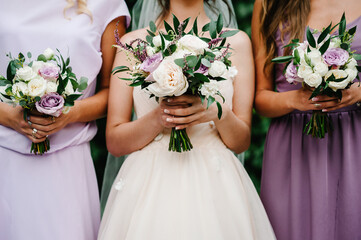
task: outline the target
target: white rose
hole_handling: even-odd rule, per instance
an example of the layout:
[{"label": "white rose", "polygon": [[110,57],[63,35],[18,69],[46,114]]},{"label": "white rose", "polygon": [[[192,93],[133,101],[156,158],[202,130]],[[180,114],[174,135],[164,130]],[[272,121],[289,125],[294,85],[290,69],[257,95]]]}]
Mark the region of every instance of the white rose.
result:
[{"label": "white rose", "polygon": [[15,83],[12,87],[12,93],[15,95],[20,96],[19,93],[20,92],[21,92],[25,95],[29,95],[27,94],[29,93],[27,84],[23,82],[19,82]]},{"label": "white rose", "polygon": [[146,46],[146,52],[148,56],[151,56],[155,54],[155,49],[154,48],[150,46]]},{"label": "white rose", "polygon": [[232,66],[228,68],[228,71],[224,72],[226,73],[222,75],[223,78],[228,79],[233,79],[238,73],[238,71],[236,67]]},{"label": "white rose", "polygon": [[44,62],[40,61],[33,61],[32,68],[32,70],[36,73],[38,73],[40,69],[44,66]]},{"label": "white rose", "polygon": [[329,70],[328,67],[328,65],[322,62],[320,62],[315,65],[313,70],[315,71],[313,72],[320,74],[321,76],[325,76]]},{"label": "white rose", "polygon": [[303,79],[311,74],[313,74],[313,71],[311,67],[306,64],[301,63],[301,65],[299,67],[297,74],[300,78],[304,78]]},{"label": "white rose", "polygon": [[58,84],[55,82],[50,81],[48,82],[47,83],[46,94],[48,93],[52,93],[57,92]]},{"label": "white rose", "polygon": [[357,62],[354,58],[351,58],[349,61],[348,65],[347,63],[347,68],[348,68],[352,69],[356,67],[358,63]]},{"label": "white rose", "polygon": [[352,80],[355,80],[358,74],[358,72],[356,68],[353,69],[349,68],[350,69],[346,69],[345,71],[348,76],[349,77],[345,80],[348,80],[350,83],[354,81]]},{"label": "white rose", "polygon": [[341,44],[341,39],[337,38],[335,38],[331,39],[331,40],[329,48],[339,48]]},{"label": "white rose", "polygon": [[222,76],[225,73],[227,69],[225,64],[221,61],[220,61],[217,60],[212,63],[210,68],[208,70],[209,75],[211,75],[213,77],[218,77]]},{"label": "white rose", "polygon": [[54,51],[52,49],[48,48],[43,52],[43,54],[47,60],[51,60],[52,59],[54,55]]},{"label": "white rose", "polygon": [[37,77],[37,75],[32,69],[32,68],[28,66],[24,66],[23,68],[17,69],[15,77],[16,79],[25,81],[27,82]]},{"label": "white rose", "polygon": [[153,94],[158,97],[173,96],[179,96],[186,92],[188,88],[188,82],[182,71],[180,67],[174,63],[173,59],[169,58],[165,58],[155,71],[151,74],[155,82],[148,86],[148,90]]},{"label": "white rose", "polygon": [[215,53],[215,57],[216,59],[222,55],[222,52],[218,50],[216,50],[214,51],[213,52],[214,55]]},{"label": "white rose", "polygon": [[65,95],[69,95],[74,94],[74,90],[72,85],[70,81],[69,80],[65,88],[65,89],[64,93],[65,91]]},{"label": "white rose", "polygon": [[[350,82],[348,78],[340,82],[329,81],[329,87],[333,90],[335,91],[339,89],[345,89],[346,87]],[[330,70],[325,76],[326,81],[332,74],[333,74],[336,79],[339,79],[348,77],[346,72],[342,70],[334,69],[336,70]]]},{"label": "white rose", "polygon": [[[161,37],[160,35],[155,35],[157,36],[153,37],[153,45],[156,47],[161,47],[162,44]],[[165,43],[165,47],[167,47],[169,45],[170,41],[166,40],[167,39],[164,39]]]},{"label": "white rose", "polygon": [[316,73],[313,73],[309,75],[304,78],[304,81],[308,86],[317,88],[322,82],[322,78],[320,74]]},{"label": "white rose", "polygon": [[219,90],[219,86],[218,81],[214,80],[210,80],[210,82],[207,82],[202,85],[200,89],[201,94],[205,96],[207,97],[205,98],[209,98],[209,96],[214,97],[215,97]]},{"label": "white rose", "polygon": [[195,36],[191,35],[186,35],[179,39],[178,43],[178,47],[181,47],[179,48],[184,49],[193,52],[197,55],[199,54],[203,54],[205,49],[208,48],[208,44],[199,38]]},{"label": "white rose", "polygon": [[315,65],[320,62],[322,62],[322,56],[319,50],[312,50],[311,52],[307,53],[307,55],[310,59],[312,64]]},{"label": "white rose", "polygon": [[34,97],[38,96],[41,97],[44,95],[47,88],[47,81],[43,78],[39,76],[39,77],[32,79],[28,84],[29,96]]}]

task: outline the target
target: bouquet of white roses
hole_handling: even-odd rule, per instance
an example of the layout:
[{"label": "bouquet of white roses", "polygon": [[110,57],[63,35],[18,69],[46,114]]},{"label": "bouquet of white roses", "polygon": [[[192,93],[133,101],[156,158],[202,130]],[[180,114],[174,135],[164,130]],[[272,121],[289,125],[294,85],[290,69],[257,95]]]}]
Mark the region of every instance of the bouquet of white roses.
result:
[{"label": "bouquet of white roses", "polygon": [[[300,43],[298,39],[293,39],[291,44],[284,46],[292,48],[292,55],[275,58],[271,61],[279,63],[288,62],[284,72],[287,81],[292,84],[300,82],[307,88],[312,89],[312,93],[310,99],[319,95],[325,95],[342,99],[342,94],[341,90],[349,88],[356,78],[359,79],[358,74],[361,70],[356,60],[361,60],[359,55],[354,53],[350,47],[356,30],[356,26],[348,30],[346,28],[346,22],[344,13],[340,21],[333,28],[331,24],[320,33],[311,30],[307,27],[307,41]],[[313,137],[324,138],[326,133],[332,129],[329,119],[327,114],[318,110],[313,112],[311,119],[306,125],[304,129],[304,133],[313,135]],[[338,25],[339,27],[338,35],[329,35]]]},{"label": "bouquet of white roses", "polygon": [[[81,96],[80,92],[84,90],[87,86],[87,78],[83,77],[78,81],[69,64],[71,59],[67,58],[65,61],[60,52],[57,56],[52,49],[48,48],[32,62],[32,55],[30,52],[26,54],[30,62],[26,63],[26,57],[21,53],[18,54],[18,58],[13,58],[10,53],[7,55],[10,59],[7,70],[6,78],[0,75],[0,88],[1,100],[15,106],[19,105],[24,108],[24,120],[31,124],[28,120],[28,115],[30,111],[36,111],[52,118],[58,117],[63,113],[68,113],[75,100]],[[50,149],[50,143],[47,137],[44,142],[38,143],[32,143],[30,152],[34,152],[34,154],[42,154],[46,152]],[[34,137],[37,131],[34,127],[33,132]]]},{"label": "bouquet of white roses", "polygon": [[[231,71],[234,74],[237,70],[231,66],[230,55],[230,45],[226,43],[226,38],[232,36],[238,32],[237,30],[228,31],[223,29],[223,23],[222,16],[218,17],[217,21],[212,21],[204,26],[199,33],[196,19],[190,32],[185,33],[185,29],[189,21],[189,18],[181,23],[174,15],[173,17],[173,27],[164,21],[166,33],[158,32],[154,22],[150,22],[148,33],[146,40],[136,39],[128,44],[124,44],[120,41],[116,31],[117,47],[130,53],[135,57],[135,64],[132,70],[125,66],[118,66],[113,69],[113,74],[127,70],[131,77],[120,79],[131,81],[130,86],[134,87],[139,86],[150,94],[150,96],[155,98],[178,96],[185,94],[195,95],[200,97],[202,101],[207,101],[207,107],[216,102],[218,109],[218,117],[221,118],[222,112],[221,104],[217,100],[217,96],[224,100],[220,92],[218,81],[225,80]],[[185,129],[178,130],[173,127],[168,150],[177,152],[188,151],[193,148]],[[204,32],[209,32],[210,38],[205,37]]]}]

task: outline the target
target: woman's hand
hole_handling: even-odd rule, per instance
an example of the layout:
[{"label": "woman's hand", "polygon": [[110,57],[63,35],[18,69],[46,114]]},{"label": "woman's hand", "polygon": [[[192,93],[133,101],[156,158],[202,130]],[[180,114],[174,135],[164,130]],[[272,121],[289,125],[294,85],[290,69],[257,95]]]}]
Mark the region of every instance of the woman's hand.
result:
[{"label": "woman's hand", "polygon": [[337,101],[337,104],[334,106],[326,107],[322,108],[322,111],[325,112],[336,110],[344,107],[349,106],[361,101],[361,88],[358,83],[354,83],[349,89],[346,89],[342,90],[342,97],[341,101]]},{"label": "woman's hand", "polygon": [[317,110],[332,108],[338,105],[339,103],[338,99],[334,97],[329,97],[325,95],[320,95],[315,97],[311,99],[309,99],[312,93],[309,89],[302,88],[294,91],[294,94],[292,100],[291,99],[292,108],[300,111]]},{"label": "woman's hand", "polygon": [[164,113],[163,117],[165,121],[172,124],[172,126],[175,126],[177,130],[183,129],[200,123],[212,121],[216,121],[218,118],[218,109],[216,104],[212,104],[207,110],[207,103],[205,102],[202,104],[200,97],[188,95],[183,95],[185,96],[173,97],[162,101],[161,108]]}]

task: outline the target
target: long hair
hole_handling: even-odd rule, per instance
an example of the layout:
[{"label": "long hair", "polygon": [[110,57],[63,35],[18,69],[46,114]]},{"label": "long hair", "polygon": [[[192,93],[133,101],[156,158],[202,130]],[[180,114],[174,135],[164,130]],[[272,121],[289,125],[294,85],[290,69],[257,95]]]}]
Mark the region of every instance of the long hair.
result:
[{"label": "long hair", "polygon": [[[260,23],[261,27],[260,32],[262,37],[263,43],[266,49],[267,55],[266,60],[265,69],[272,65],[270,60],[275,57],[276,53],[276,41],[275,36],[277,31],[281,31],[281,39],[283,40],[286,35],[289,40],[297,38],[301,41],[304,37],[305,29],[310,11],[310,0],[262,0],[262,7],[260,17]],[[286,48],[286,52],[289,52],[290,50]]]},{"label": "long hair", "polygon": [[[170,4],[170,0],[158,0],[158,2],[162,9],[157,19],[163,19],[169,14]],[[214,2],[217,0],[204,0],[204,1],[210,8],[214,13],[217,13],[218,11],[216,8],[212,7],[212,2]],[[229,12],[229,22],[224,24],[227,26],[230,24],[231,18],[233,14],[231,6],[229,6],[228,2],[224,1],[223,2],[227,5]]]},{"label": "long hair", "polygon": [[[87,7],[87,0],[76,0],[77,2],[77,14],[84,14],[88,15],[91,19],[92,20],[93,20],[93,16],[91,12]],[[63,12],[65,18],[70,19],[70,18],[66,16],[66,11],[71,8],[75,6],[75,4],[74,0],[66,0],[68,4],[67,5],[64,9]]]}]

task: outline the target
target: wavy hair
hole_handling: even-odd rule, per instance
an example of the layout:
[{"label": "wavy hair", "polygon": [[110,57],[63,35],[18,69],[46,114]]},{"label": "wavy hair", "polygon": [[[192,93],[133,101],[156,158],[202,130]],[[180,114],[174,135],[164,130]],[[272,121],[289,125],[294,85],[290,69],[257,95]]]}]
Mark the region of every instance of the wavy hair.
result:
[{"label": "wavy hair", "polygon": [[[77,4],[77,14],[84,14],[88,15],[91,19],[93,22],[93,16],[91,12],[87,7],[87,0],[76,0]],[[70,18],[66,16],[66,11],[69,9],[74,7],[75,5],[75,1],[73,0],[65,0],[67,1],[67,5],[64,9],[63,12],[64,16],[66,19],[70,19]]]},{"label": "wavy hair", "polygon": [[[265,69],[272,66],[271,61],[276,55],[276,40],[275,36],[278,31],[282,32],[281,33],[281,40],[283,41],[286,35],[289,40],[297,38],[301,40],[304,38],[305,29],[310,11],[310,0],[262,0],[262,7],[260,15],[260,32],[262,37],[263,43],[266,48],[267,55],[266,60]],[[286,53],[290,51],[289,49],[286,49]]]}]

